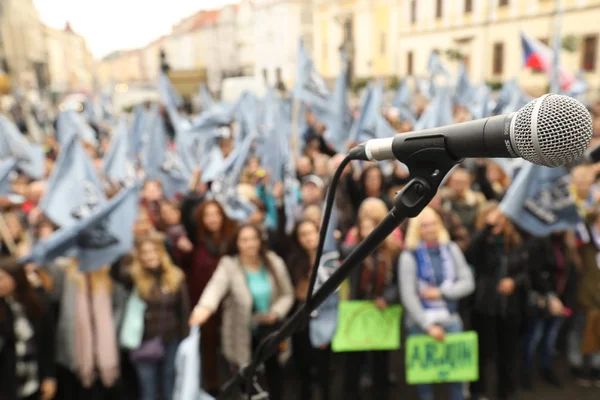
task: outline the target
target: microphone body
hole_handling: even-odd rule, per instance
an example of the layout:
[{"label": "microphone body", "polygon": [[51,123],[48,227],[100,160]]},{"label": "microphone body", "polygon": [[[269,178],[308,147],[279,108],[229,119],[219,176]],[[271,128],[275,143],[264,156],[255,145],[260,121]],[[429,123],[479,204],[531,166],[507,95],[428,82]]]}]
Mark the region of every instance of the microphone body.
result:
[{"label": "microphone body", "polygon": [[435,146],[457,161],[466,158],[522,158],[535,164],[553,167],[567,164],[581,157],[587,148],[592,136],[592,121],[591,116],[583,104],[567,96],[549,94],[533,100],[517,112],[436,128],[400,134],[390,138],[369,140],[350,151],[350,156],[356,159],[374,161],[392,160],[396,159],[402,162],[416,154],[421,150]]},{"label": "microphone body", "polygon": [[420,141],[425,142],[429,139],[440,137],[444,138],[447,152],[454,159],[489,157],[500,158],[514,158],[518,156],[510,141],[510,125],[517,113],[511,113],[505,115],[501,115],[447,126],[400,134],[390,138],[374,139],[365,142],[365,157],[371,161],[379,161],[395,159],[401,147],[409,142]]}]

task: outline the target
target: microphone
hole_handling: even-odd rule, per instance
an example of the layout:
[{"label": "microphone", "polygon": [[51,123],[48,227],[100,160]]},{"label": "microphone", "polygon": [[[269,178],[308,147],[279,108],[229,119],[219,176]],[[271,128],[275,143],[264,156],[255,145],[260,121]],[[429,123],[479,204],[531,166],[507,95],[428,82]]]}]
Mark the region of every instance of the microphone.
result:
[{"label": "microphone", "polygon": [[407,158],[418,157],[418,153],[426,149],[437,148],[458,161],[465,158],[522,158],[535,164],[551,167],[555,167],[567,164],[581,157],[589,145],[592,135],[592,118],[585,106],[573,98],[563,95],[547,94],[531,101],[517,112],[436,128],[400,134],[391,138],[371,139],[352,149],[349,154],[352,159],[369,161],[398,160],[406,163]]}]

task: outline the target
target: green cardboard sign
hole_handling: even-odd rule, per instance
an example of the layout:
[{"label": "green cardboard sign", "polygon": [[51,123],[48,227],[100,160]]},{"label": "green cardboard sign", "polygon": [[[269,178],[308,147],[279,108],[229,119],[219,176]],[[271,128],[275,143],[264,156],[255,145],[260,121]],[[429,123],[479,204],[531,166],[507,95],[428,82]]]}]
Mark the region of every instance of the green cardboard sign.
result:
[{"label": "green cardboard sign", "polygon": [[332,342],[332,349],[336,352],[341,352],[375,350],[396,350],[400,348],[400,333],[402,310],[400,306],[391,306],[383,310],[378,310],[372,301],[343,301],[339,304],[338,317],[338,324],[335,337]]},{"label": "green cardboard sign", "polygon": [[420,384],[450,382],[461,382],[476,381],[478,377],[478,338],[476,332],[469,331],[460,333],[447,334],[443,343],[437,341],[427,335],[412,335],[407,338],[406,349],[406,381],[410,384]]}]

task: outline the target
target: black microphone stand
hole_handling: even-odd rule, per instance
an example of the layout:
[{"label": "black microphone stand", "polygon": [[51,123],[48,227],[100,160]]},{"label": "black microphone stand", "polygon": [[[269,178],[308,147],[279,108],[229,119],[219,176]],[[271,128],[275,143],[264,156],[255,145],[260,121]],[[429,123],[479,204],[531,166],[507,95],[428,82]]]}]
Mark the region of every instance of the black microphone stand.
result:
[{"label": "black microphone stand", "polygon": [[[276,352],[281,342],[306,325],[312,312],[328,298],[350,274],[352,269],[358,266],[407,218],[416,217],[429,203],[436,193],[445,176],[460,160],[456,160],[450,157],[445,148],[443,136],[432,140],[427,147],[423,149],[423,144],[405,142],[405,146],[398,150],[396,156],[400,159],[404,160],[411,173],[411,179],[403,189],[397,193],[394,199],[394,207],[374,230],[365,238],[313,295],[311,299],[303,305],[276,331],[270,334],[261,344],[256,351],[251,364],[241,368],[238,374],[224,385],[221,395],[217,398],[222,400],[229,399],[245,382],[247,390],[256,385],[255,376],[257,368]],[[265,393],[258,393],[261,399],[265,399]],[[252,400],[251,394],[247,393],[248,398]]]}]

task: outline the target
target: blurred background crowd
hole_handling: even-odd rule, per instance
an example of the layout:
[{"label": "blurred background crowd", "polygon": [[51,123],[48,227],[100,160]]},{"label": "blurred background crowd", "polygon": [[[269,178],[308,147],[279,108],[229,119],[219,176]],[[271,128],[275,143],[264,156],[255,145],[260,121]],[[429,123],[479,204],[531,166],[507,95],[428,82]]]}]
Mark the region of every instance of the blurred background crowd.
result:
[{"label": "blurred background crowd", "polygon": [[[330,230],[321,233],[323,205],[334,174],[349,148],[367,140],[517,111],[537,95],[548,92],[569,96],[585,103],[593,123],[591,148],[600,143],[600,113],[596,85],[597,32],[579,32],[600,10],[600,1],[541,2],[525,12],[525,2],[500,0],[488,7],[481,2],[459,2],[467,18],[490,14],[480,31],[450,40],[447,30],[465,33],[464,21],[453,28],[452,2],[438,1],[426,8],[419,2],[275,2],[279,8],[256,0],[192,15],[146,50],[114,53],[96,65],[97,91],[67,92],[94,68],[86,63],[62,82],[62,90],[44,90],[43,65],[28,75],[29,64],[6,62],[14,52],[14,32],[3,25],[5,91],[0,130],[0,400],[101,399],[184,400],[217,396],[224,381],[249,363],[259,343],[306,301],[320,234],[326,234],[325,255],[318,264],[321,281],[380,223],[393,206],[395,195],[412,177],[402,162],[351,162],[340,176]],[[584,159],[554,170],[518,160],[464,160],[451,172],[436,196],[419,216],[400,225],[352,274],[310,321],[262,365],[256,387],[239,389],[259,399],[263,389],[271,399],[437,398],[506,399],[598,398],[600,394],[600,199],[597,164]],[[472,330],[479,335],[479,377],[475,382],[407,387],[404,375],[404,350],[337,353],[330,348],[337,326],[337,303],[346,300],[371,300],[380,311],[397,304],[403,306],[402,337],[424,334],[442,342],[446,334]],[[268,46],[255,61],[260,78],[229,77],[223,67],[238,68],[239,60],[222,58],[230,43],[218,34],[226,21],[251,21],[255,38],[268,10],[281,17],[275,34],[289,41],[278,46],[294,58],[289,69],[270,64],[258,69],[259,60],[290,60]],[[388,33],[393,15],[406,20],[405,64],[387,77]],[[70,28],[41,36],[56,46],[85,47],[85,41]],[[333,55],[326,15],[341,10],[339,57]],[[359,15],[367,15],[377,46],[353,40],[361,25]],[[47,64],[52,79],[87,57]],[[481,38],[493,47],[488,61],[468,54]],[[193,72],[194,40],[200,40],[207,66]],[[153,88],[136,89],[132,72],[148,75]],[[367,48],[380,50],[366,66],[359,55]],[[322,21],[314,36],[301,33],[309,22]],[[581,72],[573,73],[574,52],[581,50]],[[32,17],[9,1],[0,3],[7,10]],[[551,213],[550,220],[536,219],[531,207]],[[522,11],[532,17],[532,27],[516,22]],[[428,21],[438,27],[431,33],[421,26]],[[186,366],[191,358],[202,360],[194,369]]]}]

